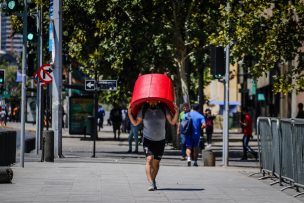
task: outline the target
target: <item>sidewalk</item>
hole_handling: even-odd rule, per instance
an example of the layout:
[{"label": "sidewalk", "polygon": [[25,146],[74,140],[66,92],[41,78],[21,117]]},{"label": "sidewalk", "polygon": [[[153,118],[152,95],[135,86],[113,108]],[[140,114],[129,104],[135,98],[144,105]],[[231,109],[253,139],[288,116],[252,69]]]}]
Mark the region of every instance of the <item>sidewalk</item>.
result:
[{"label": "sidewalk", "polygon": [[33,202],[72,202],[84,202],[93,203],[97,202],[112,203],[122,202],[126,203],[131,202],[176,202],[185,203],[202,202],[215,203],[219,202],[232,203],[268,202],[269,203],[295,203],[300,201],[254,178],[247,177],[251,169],[241,170],[237,168],[227,168],[217,167],[213,168],[203,167],[185,167],[163,166],[160,169],[157,181],[159,190],[155,191],[147,191],[147,185],[144,170],[144,165],[132,164],[96,163],[46,163],[30,162],[25,164],[25,168],[13,167],[14,175],[13,184],[0,184],[0,203],[13,202],[18,202],[22,203]]},{"label": "sidewalk", "polygon": [[[99,134],[99,139],[96,143],[96,158],[91,158],[93,141],[80,139],[83,135],[68,135],[67,131],[63,129],[63,154],[65,158],[56,158],[54,163],[39,162],[40,156],[33,151],[25,156],[25,163],[24,168],[19,167],[19,163],[12,167],[14,173],[13,184],[0,184],[0,203],[13,202],[91,202],[115,203],[120,202],[206,202],[226,202],[230,203],[257,202],[283,203],[290,202],[304,202],[304,196],[296,198],[291,196],[296,193],[293,189],[282,192],[280,186],[270,186],[271,179],[258,180],[261,174],[250,177],[248,175],[259,171],[256,161],[242,162],[230,161],[229,167],[221,167],[218,160],[216,167],[203,167],[201,163],[199,167],[187,167],[185,162],[179,160],[179,152],[166,145],[166,153],[163,158],[157,180],[159,190],[151,192],[147,191],[147,183],[145,173],[145,159],[140,145],[140,154],[128,154],[127,134],[122,134],[120,141],[114,141],[110,126],[106,126]],[[34,132],[35,126],[27,124],[26,131]],[[7,126],[18,130],[18,124],[12,123]],[[16,161],[19,162],[19,154]]]}]

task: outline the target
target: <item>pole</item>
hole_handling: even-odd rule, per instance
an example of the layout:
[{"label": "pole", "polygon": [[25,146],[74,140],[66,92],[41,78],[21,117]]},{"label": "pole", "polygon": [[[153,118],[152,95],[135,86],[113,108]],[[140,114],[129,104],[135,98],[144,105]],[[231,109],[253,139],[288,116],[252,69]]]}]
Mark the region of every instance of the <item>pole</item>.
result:
[{"label": "pole", "polygon": [[[94,97],[94,107],[93,122],[94,122],[93,125],[93,153],[92,158],[95,158],[96,148],[96,140],[98,136],[97,127],[97,118],[98,102],[98,93],[96,89],[96,88],[95,86]],[[97,82],[97,71],[95,68],[95,82]]]},{"label": "pole", "polygon": [[[39,149],[41,149],[41,145],[40,147],[42,137],[43,127],[43,109],[42,105],[43,95],[43,88],[41,83],[37,83],[39,84],[39,128],[38,126],[39,134]],[[42,66],[43,62],[43,43],[42,30],[43,26],[42,22],[43,12],[43,7],[41,4],[39,12],[39,40],[38,38],[39,46],[39,60],[38,67]]]},{"label": "pole", "polygon": [[25,127],[25,119],[26,91],[26,73],[27,63],[26,59],[27,49],[27,0],[24,0],[24,8],[22,16],[23,16],[23,43],[22,62],[22,79],[21,98],[21,132],[20,141],[21,145],[20,152],[20,163],[21,167],[24,167],[24,155]]},{"label": "pole", "polygon": [[[223,128],[223,155],[223,164],[226,168],[229,164],[229,126],[228,128],[229,120],[229,76],[229,68],[230,62],[229,58],[230,52],[230,45],[229,42],[225,49],[226,58],[225,65],[225,72],[224,91],[224,123]],[[230,5],[231,4],[227,3],[227,8],[226,8],[229,12],[230,6]],[[229,24],[229,19],[228,22]]]},{"label": "pole", "polygon": [[[37,81],[37,85],[36,104],[36,153],[38,156],[40,148],[41,128],[41,103],[42,99],[41,94],[41,85],[39,79]],[[39,9],[37,6],[37,28],[38,34],[37,47],[37,70],[35,71],[38,71],[38,69],[42,64],[42,5]]]},{"label": "pole", "polygon": [[54,67],[53,74],[54,74],[52,90],[53,90],[52,99],[52,122],[54,133],[54,152],[57,157],[62,157],[62,100],[61,96],[62,88],[62,1],[58,0],[53,2],[54,12],[53,14],[54,18],[54,34],[55,50],[55,54]]}]

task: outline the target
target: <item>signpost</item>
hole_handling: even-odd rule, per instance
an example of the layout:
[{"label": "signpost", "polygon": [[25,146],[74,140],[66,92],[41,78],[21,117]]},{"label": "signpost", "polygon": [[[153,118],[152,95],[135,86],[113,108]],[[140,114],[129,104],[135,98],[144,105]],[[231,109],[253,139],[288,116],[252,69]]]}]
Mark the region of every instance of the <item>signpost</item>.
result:
[{"label": "signpost", "polygon": [[116,91],[117,89],[117,80],[105,80],[97,81],[97,74],[95,70],[95,80],[85,80],[85,90],[88,91],[94,91],[94,111],[93,115],[94,119],[93,120],[94,123],[93,127],[94,129],[92,133],[93,133],[93,153],[92,158],[96,157],[95,156],[96,146],[96,138],[98,138],[97,128],[96,123],[97,125],[97,119],[98,99],[98,91],[105,90]]},{"label": "signpost", "polygon": [[96,83],[95,85],[96,81],[94,80],[85,80],[85,90],[88,91],[95,91],[95,89]]},{"label": "signpost", "polygon": [[107,90],[116,91],[117,89],[117,80],[100,80],[102,81],[97,81],[97,89],[100,90]]},{"label": "signpost", "polygon": [[93,91],[97,90],[98,91],[105,90],[116,91],[117,89],[117,80],[103,80],[99,81],[91,80],[85,80],[85,90],[88,91]]}]

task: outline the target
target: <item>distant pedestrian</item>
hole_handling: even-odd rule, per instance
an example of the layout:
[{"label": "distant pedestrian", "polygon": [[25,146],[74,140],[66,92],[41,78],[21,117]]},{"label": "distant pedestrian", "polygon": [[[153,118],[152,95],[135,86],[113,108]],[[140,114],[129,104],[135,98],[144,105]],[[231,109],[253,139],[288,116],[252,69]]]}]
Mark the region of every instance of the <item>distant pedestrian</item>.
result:
[{"label": "distant pedestrian", "polygon": [[198,158],[199,151],[200,147],[200,138],[202,133],[200,132],[206,127],[205,122],[205,118],[202,114],[198,112],[199,110],[199,106],[198,104],[194,104],[192,107],[192,111],[189,112],[190,116],[192,120],[192,131],[191,136],[186,136],[186,142],[185,140],[186,145],[187,163],[188,166],[191,166],[191,158],[193,158],[193,166],[198,166],[197,162]]},{"label": "distant pedestrian", "polygon": [[166,123],[166,119],[172,126],[176,124],[178,117],[178,109],[175,105],[175,113],[173,117],[166,106],[161,104],[157,101],[152,100],[142,107],[135,118],[132,116],[130,105],[128,111],[128,115],[132,124],[135,126],[137,126],[143,123],[143,144],[144,152],[146,156],[146,167],[145,167],[147,179],[149,184],[148,190],[153,191],[157,189],[156,182],[156,178],[164,151],[165,145],[165,137],[166,131],[165,127]]},{"label": "distant pedestrian", "polygon": [[298,106],[298,113],[296,117],[297,118],[304,118],[304,112],[303,107],[303,103],[299,103]]},{"label": "distant pedestrian", "polygon": [[213,120],[215,119],[215,116],[212,115],[211,110],[212,109],[207,108],[205,111],[205,116],[206,126],[205,130],[207,137],[207,148],[211,148],[212,146],[212,136],[214,129],[214,124]]},{"label": "distant pedestrian", "polygon": [[121,134],[120,128],[122,120],[122,115],[121,110],[118,104],[113,104],[113,108],[110,112],[110,118],[113,128],[114,138],[115,140],[117,135],[118,136],[118,140],[120,140],[120,132]]},{"label": "distant pedestrian", "polygon": [[243,137],[242,141],[243,147],[243,155],[241,159],[242,160],[247,160],[247,152],[251,153],[257,160],[257,152],[256,152],[249,146],[249,142],[252,137],[252,120],[247,108],[245,107],[243,107],[242,111],[243,117],[242,115],[243,119],[244,120],[240,121],[240,122],[243,129]]},{"label": "distant pedestrian", "polygon": [[6,126],[6,119],[7,113],[5,107],[0,107],[0,125],[2,126]]},{"label": "distant pedestrian", "polygon": [[128,109],[124,108],[121,110],[122,116],[122,122],[121,129],[123,133],[127,133],[128,132],[128,128],[127,123],[128,125],[127,121],[128,123],[127,118],[127,110]]},{"label": "distant pedestrian", "polygon": [[128,139],[129,149],[127,153],[132,153],[132,142],[132,141],[134,137],[135,147],[135,151],[133,151],[133,153],[136,153],[137,155],[138,151],[138,126],[134,126],[131,122],[130,126],[131,125],[129,134]]},{"label": "distant pedestrian", "polygon": [[102,129],[103,127],[104,120],[105,112],[102,106],[101,105],[98,109],[97,115],[98,117],[98,129],[100,132],[101,127]]},{"label": "distant pedestrian", "polygon": [[186,135],[183,133],[181,133],[181,128],[180,123],[184,120],[186,119],[186,114],[190,111],[190,107],[189,103],[184,103],[182,109],[183,107],[181,114],[180,112],[178,121],[177,130],[177,134],[180,138],[181,153],[182,157],[181,160],[186,160]]}]

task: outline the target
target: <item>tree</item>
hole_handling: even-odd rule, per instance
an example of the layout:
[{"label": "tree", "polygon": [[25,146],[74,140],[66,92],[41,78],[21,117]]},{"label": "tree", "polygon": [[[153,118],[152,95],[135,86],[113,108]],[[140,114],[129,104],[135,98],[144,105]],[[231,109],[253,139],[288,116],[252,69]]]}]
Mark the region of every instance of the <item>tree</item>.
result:
[{"label": "tree", "polygon": [[[258,78],[263,74],[267,74],[271,71],[277,73],[274,77],[274,87],[276,92],[286,93],[294,89],[300,91],[304,89],[303,68],[303,58],[304,20],[304,4],[300,1],[288,1],[278,0],[273,3],[269,1],[262,0],[254,1],[241,1],[243,2],[229,0],[230,6],[229,10],[222,4],[219,19],[222,26],[217,29],[219,30],[209,37],[210,43],[225,45],[229,43],[233,43],[231,50],[231,62],[235,63],[242,60],[245,61],[244,66],[250,73],[253,78]],[[296,85],[291,83],[292,79],[296,80]],[[283,71],[282,66],[288,67]],[[294,59],[297,63],[291,63]]]},{"label": "tree", "polygon": [[[206,56],[208,50],[205,45],[208,34],[214,27],[207,24],[216,25],[214,18],[207,16],[216,14],[208,4],[216,8],[217,4],[201,1],[194,0],[190,1],[145,1],[127,0],[118,2],[113,0],[103,1],[79,1],[66,1],[64,5],[64,29],[66,33],[64,40],[67,44],[68,53],[73,59],[79,61],[85,68],[92,67],[100,73],[103,78],[109,79],[116,75],[127,88],[125,90],[130,91],[138,74],[152,72],[167,72],[174,77],[174,81],[177,91],[179,101],[185,94],[189,99],[189,83],[194,80],[190,80],[190,66],[197,65],[196,60],[202,60],[202,66],[207,66],[208,60]],[[196,58],[194,54],[200,49],[201,56]],[[89,69],[88,74],[94,72]]]}]

